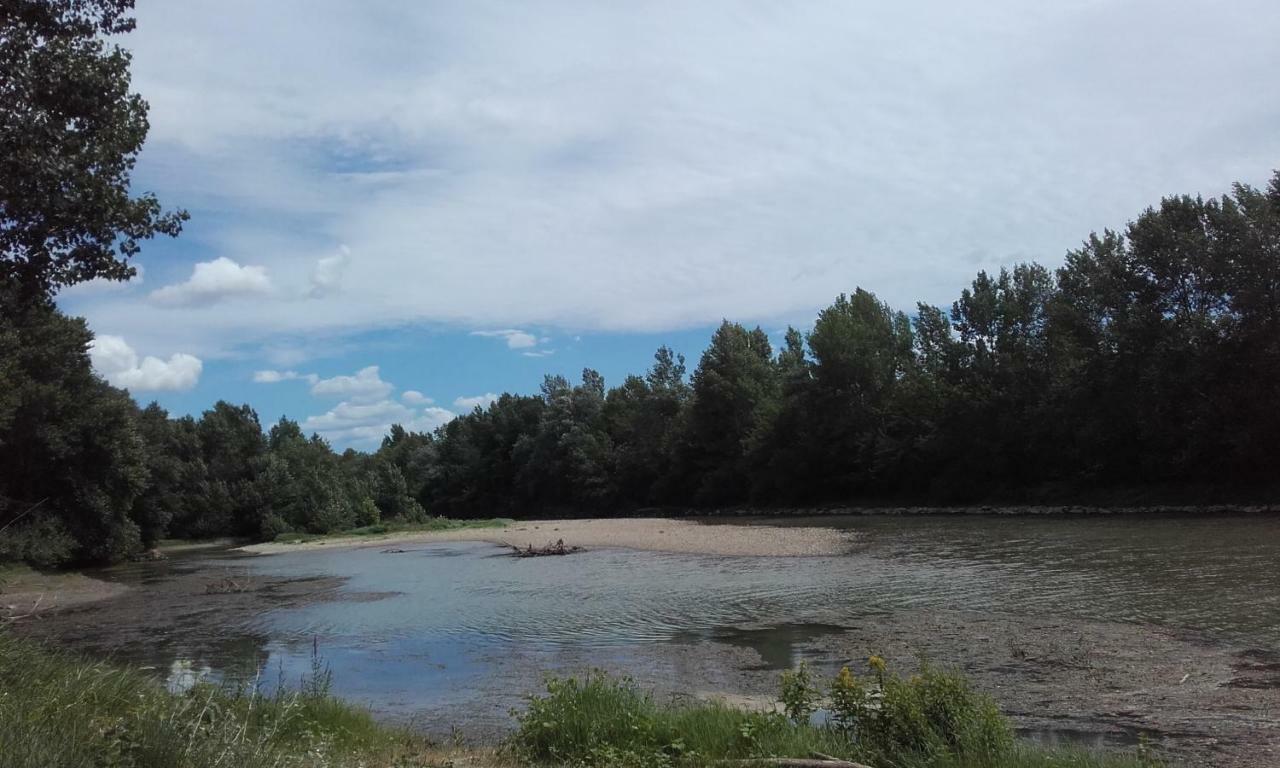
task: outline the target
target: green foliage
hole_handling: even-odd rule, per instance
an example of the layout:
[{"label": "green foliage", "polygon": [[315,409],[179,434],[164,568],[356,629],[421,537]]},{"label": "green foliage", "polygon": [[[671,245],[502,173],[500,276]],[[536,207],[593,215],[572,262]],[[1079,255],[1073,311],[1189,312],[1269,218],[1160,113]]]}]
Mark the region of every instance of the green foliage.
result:
[{"label": "green foliage", "polygon": [[794,722],[801,724],[808,723],[816,708],[822,694],[813,683],[807,662],[802,661],[796,669],[786,671],[782,674],[781,681],[780,701],[783,706],[786,716]]},{"label": "green foliage", "polygon": [[594,672],[583,678],[550,678],[544,694],[532,697],[526,709],[515,713],[518,727],[506,746],[519,761],[548,766],[631,766],[637,768],[708,765],[720,761],[777,757],[810,758],[816,753],[870,764],[916,768],[1151,768],[1160,764],[1147,754],[1100,754],[1081,751],[1048,751],[1013,742],[1009,726],[989,699],[973,692],[961,676],[929,669],[906,681],[882,673],[864,682],[844,669],[831,685],[830,724],[818,727],[809,723],[816,694],[807,670],[784,677],[784,702],[791,716],[771,711],[752,711],[716,702],[659,702],[629,679]]},{"label": "green foliage", "polygon": [[[860,682],[844,669],[832,684],[832,714],[834,722],[853,735],[867,752],[888,757],[904,754],[928,756],[961,756],[986,759],[1000,758],[1010,753],[1014,746],[1012,730],[993,700],[972,690],[968,680],[958,673],[941,671],[927,665],[916,675],[904,679],[884,672],[883,661],[874,656],[877,681],[871,684]],[[879,691],[873,705],[870,693],[872,686]]]},{"label": "green foliage", "polygon": [[254,689],[228,690],[201,683],[182,695],[173,694],[142,673],[90,662],[69,654],[48,651],[0,632],[0,755],[6,768],[129,766],[137,768],[200,768],[224,765],[266,768],[396,765],[425,749],[424,741],[407,733],[378,725],[367,712],[336,699],[330,694],[328,672],[318,660],[296,691],[283,687],[268,696]]},{"label": "green foliage", "polygon": [[531,698],[527,710],[516,713],[518,727],[510,742],[510,749],[521,759],[535,764],[563,766],[631,766],[637,768],[657,768],[681,764],[700,765],[710,760],[778,755],[806,755],[811,751],[840,750],[841,742],[830,733],[795,724],[774,713],[752,712],[716,703],[663,707],[628,678],[615,678],[596,671],[585,678],[551,678],[545,695]]},{"label": "green foliage", "polygon": [[[0,415],[0,522],[0,551],[24,551],[27,557],[46,565],[72,560],[103,561],[126,557],[142,546],[139,528],[130,515],[149,478],[144,445],[137,424],[137,406],[125,392],[108,386],[93,374],[86,351],[91,335],[82,320],[64,317],[49,303],[22,304],[5,302],[6,292],[0,288],[0,359],[6,360],[0,387],[10,395],[6,412]],[[48,533],[52,538],[46,542],[39,540]]]},{"label": "green foliage", "polygon": [[[1239,186],[1221,199],[1174,197],[1143,213],[1124,230],[1093,235],[1054,272],[1030,263],[978,275],[948,310],[919,304],[913,320],[860,288],[821,311],[808,335],[789,328],[776,355],[764,330],[723,322],[689,378],[681,356],[660,347],[648,372],[609,389],[598,372],[586,368],[579,383],[549,375],[537,396],[506,395],[425,435],[394,426],[376,453],[334,452],[325,441],[283,418],[266,435],[253,409],[220,401],[196,418],[172,418],[155,404],[144,409],[93,374],[85,351],[92,338],[84,324],[8,286],[0,290],[0,557],[49,564],[123,559],[163,537],[238,536],[271,540],[289,531],[321,536],[377,524],[558,513],[605,514],[648,506],[803,505],[824,502],[1098,501],[1134,488],[1173,493],[1193,484],[1246,498],[1274,490],[1274,458],[1280,450],[1280,271],[1280,177],[1278,172],[1266,191]],[[89,24],[89,8],[124,10],[128,4],[65,2],[67,24]]]},{"label": "green foliage", "polygon": [[124,281],[135,273],[127,260],[139,251],[139,241],[159,234],[178,235],[186,212],[164,213],[154,195],[130,196],[130,176],[148,129],[146,102],[130,91],[130,55],[105,37],[133,29],[132,0],[63,0],[59,2],[13,1],[0,6],[0,72],[4,73],[0,97],[0,266],[0,285],[15,289],[15,298],[26,302],[44,297],[57,288],[97,277]]}]

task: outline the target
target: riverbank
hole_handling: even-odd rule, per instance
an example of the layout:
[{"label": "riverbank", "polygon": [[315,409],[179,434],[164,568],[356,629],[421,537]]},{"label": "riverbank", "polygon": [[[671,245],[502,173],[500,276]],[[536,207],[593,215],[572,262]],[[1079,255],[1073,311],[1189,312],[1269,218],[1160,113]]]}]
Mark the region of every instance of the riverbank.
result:
[{"label": "riverbank", "polygon": [[[632,677],[663,699],[693,697],[762,705],[775,693],[778,671],[804,658],[824,675],[875,652],[907,673],[920,658],[963,670],[977,688],[995,697],[1021,734],[1048,742],[1130,749],[1142,738],[1190,764],[1270,768],[1280,753],[1280,724],[1274,719],[1280,669],[1273,615],[1280,583],[1271,565],[1280,546],[1280,520],[1264,517],[1150,520],[1121,517],[1078,519],[1042,517],[1000,519],[969,517],[831,519],[822,523],[857,528],[856,547],[840,558],[717,558],[600,548],[565,558],[515,559],[491,545],[458,543],[298,551],[297,556],[258,557],[235,551],[189,554],[89,574],[132,587],[121,596],[14,624],[15,633],[147,669],[164,680],[209,676],[236,681],[304,672],[314,637],[334,664],[339,692],[369,703],[384,722],[407,724],[444,741],[462,721],[467,743],[493,744],[509,735],[510,712],[547,672],[577,676],[596,668]],[[705,529],[755,528],[763,522],[724,518]],[[818,525],[790,518],[780,525]]]},{"label": "riverbank", "polygon": [[207,768],[230,765],[246,768],[364,768],[472,766],[476,768],[571,765],[588,767],[691,768],[747,760],[761,767],[819,760],[843,768],[866,767],[827,756],[832,755],[912,768],[1155,768],[1160,765],[1141,752],[1091,752],[1045,748],[1012,741],[1009,723],[958,674],[925,671],[925,678],[885,678],[883,662],[872,660],[886,706],[870,708],[864,694],[875,680],[842,673],[826,701],[837,720],[827,725],[811,725],[809,715],[827,690],[803,670],[783,684],[781,695],[786,713],[703,702],[661,704],[628,681],[593,674],[583,679],[554,679],[517,714],[512,736],[498,747],[441,746],[411,730],[377,722],[368,710],[331,694],[332,676],[318,655],[297,687],[265,693],[254,687],[229,688],[200,683],[182,692],[169,692],[148,674],[0,635],[0,749],[6,768],[43,768],[47,766],[131,765],[137,768]]},{"label": "riverbank", "polygon": [[825,505],[798,507],[734,507],[715,509],[669,508],[644,510],[646,514],[658,514],[678,518],[690,517],[755,519],[786,518],[933,516],[1079,517],[1084,516],[1221,516],[1280,515],[1280,504],[1143,504],[1139,505],[1035,504],[998,504],[994,505],[912,506],[865,506]]},{"label": "riverbank", "polygon": [[119,596],[128,590],[126,586],[95,579],[77,572],[60,572],[44,573],[25,566],[15,565],[0,569],[0,622],[12,622],[25,620],[49,611],[74,607]]},{"label": "riverbank", "polygon": [[686,554],[775,557],[832,556],[847,553],[856,542],[855,533],[819,526],[771,526],[766,523],[739,526],[705,525],[695,521],[666,518],[588,518],[521,522],[498,527],[395,533],[371,536],[343,536],[296,542],[267,542],[241,547],[244,552],[262,554],[379,546],[403,546],[453,541],[477,541],[522,548],[541,547],[562,539],[566,545],[587,548],[617,548]]}]

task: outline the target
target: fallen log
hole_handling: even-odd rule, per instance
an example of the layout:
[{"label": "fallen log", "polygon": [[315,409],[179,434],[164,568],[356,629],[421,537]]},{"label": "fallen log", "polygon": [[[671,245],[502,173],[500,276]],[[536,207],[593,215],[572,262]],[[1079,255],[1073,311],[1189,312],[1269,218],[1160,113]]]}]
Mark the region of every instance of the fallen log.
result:
[{"label": "fallen log", "polygon": [[583,551],[581,546],[567,546],[562,538],[553,543],[550,543],[543,547],[535,547],[531,544],[523,548],[516,545],[506,544],[512,551],[513,556],[518,557],[561,556]]},{"label": "fallen log", "polygon": [[735,766],[767,768],[871,768],[863,764],[838,759],[800,758],[759,758],[716,761],[715,765],[726,766]]}]

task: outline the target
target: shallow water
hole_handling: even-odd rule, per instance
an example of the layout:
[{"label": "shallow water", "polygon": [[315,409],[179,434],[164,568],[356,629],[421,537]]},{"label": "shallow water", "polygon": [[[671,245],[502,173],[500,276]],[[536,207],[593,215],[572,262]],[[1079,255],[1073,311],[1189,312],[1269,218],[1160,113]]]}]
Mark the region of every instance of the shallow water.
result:
[{"label": "shallow water", "polygon": [[[264,599],[261,612],[239,626],[208,627],[195,620],[160,642],[134,643],[114,654],[165,671],[176,688],[199,676],[232,679],[295,680],[310,667],[314,647],[332,669],[337,693],[365,702],[384,715],[440,726],[445,722],[478,730],[500,729],[540,671],[603,667],[631,672],[668,690],[696,687],[732,689],[736,674],[786,669],[804,657],[826,667],[844,662],[828,653],[823,640],[870,619],[906,609],[937,609],[1156,624],[1262,649],[1280,649],[1280,520],[1265,517],[1081,518],[895,517],[787,520],[855,529],[864,537],[848,556],[815,558],[730,558],[600,549],[566,557],[514,559],[488,543],[402,545],[408,552],[388,553],[377,548],[301,552],[259,557],[192,556],[166,565],[137,565],[109,572],[113,579],[153,583],[172,568],[232,569],[272,578],[340,577],[336,598],[299,607],[277,607]],[[217,648],[184,657],[183,633],[219,633]]]}]

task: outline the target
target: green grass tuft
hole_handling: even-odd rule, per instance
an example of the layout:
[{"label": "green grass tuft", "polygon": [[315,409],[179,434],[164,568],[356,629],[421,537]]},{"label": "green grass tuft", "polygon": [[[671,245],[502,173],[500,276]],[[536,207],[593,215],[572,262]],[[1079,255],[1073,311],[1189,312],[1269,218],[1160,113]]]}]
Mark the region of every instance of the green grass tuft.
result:
[{"label": "green grass tuft", "polygon": [[299,689],[266,695],[254,690],[229,690],[203,683],[182,694],[171,693],[146,674],[46,649],[0,632],[0,760],[6,768],[97,768],[101,766],[129,766],[133,768],[210,768],[217,766],[326,768],[340,766],[388,766],[406,764],[405,757],[419,753],[427,746],[420,737],[376,723],[368,712],[329,695],[327,673],[318,667]]},{"label": "green grass tuft", "polygon": [[[1144,753],[1122,754],[1043,749],[1013,740],[1008,724],[988,698],[972,691],[962,675],[927,668],[910,679],[885,676],[882,661],[867,696],[830,697],[830,701],[846,711],[829,710],[828,725],[812,725],[810,716],[818,699],[804,668],[786,676],[783,687],[784,711],[751,711],[714,702],[660,703],[630,680],[595,672],[583,678],[551,678],[544,695],[531,698],[527,710],[516,714],[518,727],[507,748],[518,761],[544,766],[651,768],[711,765],[721,761],[760,758],[809,758],[818,753],[875,766],[902,768],[1151,768],[1160,764]],[[857,682],[845,670],[832,686],[848,688]]]}]

